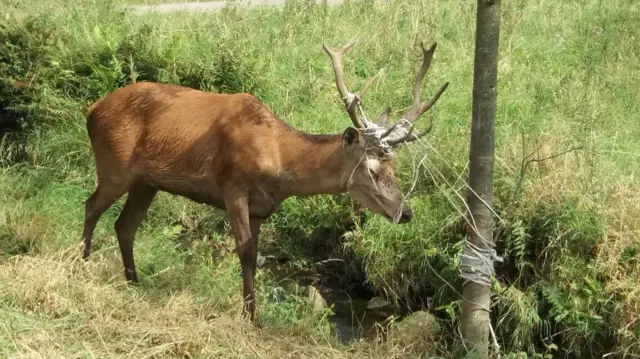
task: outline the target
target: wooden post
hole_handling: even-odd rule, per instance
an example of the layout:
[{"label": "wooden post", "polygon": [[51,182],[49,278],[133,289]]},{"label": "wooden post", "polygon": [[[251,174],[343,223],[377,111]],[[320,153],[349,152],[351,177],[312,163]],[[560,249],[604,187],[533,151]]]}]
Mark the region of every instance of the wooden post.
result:
[{"label": "wooden post", "polygon": [[[467,198],[470,212],[467,239],[467,253],[475,253],[478,260],[478,253],[486,254],[493,251],[493,217],[491,209],[493,203],[492,180],[494,157],[494,135],[497,93],[497,72],[500,19],[500,0],[477,0],[477,6],[472,115],[470,152],[469,157],[469,190]],[[471,268],[478,261],[468,262],[464,267],[461,259],[462,276],[465,280],[463,291],[463,301],[461,317],[461,329],[466,351],[475,352],[479,358],[487,358],[489,353],[490,319],[490,291],[489,278],[477,280],[469,279],[475,275],[477,279],[478,273]],[[492,266],[489,271],[493,274],[493,257],[487,256],[488,263]]]}]

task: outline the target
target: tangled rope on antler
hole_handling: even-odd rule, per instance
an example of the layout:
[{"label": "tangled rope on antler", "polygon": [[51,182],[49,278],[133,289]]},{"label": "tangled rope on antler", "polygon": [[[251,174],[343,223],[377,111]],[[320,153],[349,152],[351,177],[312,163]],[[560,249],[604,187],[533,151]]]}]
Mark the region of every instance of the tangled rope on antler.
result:
[{"label": "tangled rope on antler", "polygon": [[[390,129],[390,128],[372,122],[368,122],[368,127],[361,129],[361,133],[365,149],[371,150],[375,150],[383,155],[381,157],[390,159],[394,157],[394,148],[396,147],[393,143],[399,139],[406,137],[410,130],[403,126],[395,126]],[[404,120],[400,120],[399,122],[406,121]]]},{"label": "tangled rope on antler", "polygon": [[377,152],[381,154],[383,158],[393,158],[394,154],[393,147],[387,143],[382,136],[388,130],[384,127],[380,126],[376,124],[372,124],[371,126],[361,130],[361,136],[364,148],[369,151],[369,150]]}]

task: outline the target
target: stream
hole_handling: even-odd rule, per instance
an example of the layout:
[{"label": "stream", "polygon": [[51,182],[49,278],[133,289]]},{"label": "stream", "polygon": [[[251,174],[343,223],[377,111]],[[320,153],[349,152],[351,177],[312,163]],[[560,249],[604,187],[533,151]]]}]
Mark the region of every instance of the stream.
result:
[{"label": "stream", "polygon": [[371,340],[386,337],[386,331],[389,316],[402,317],[407,313],[387,304],[382,299],[374,297],[373,293],[362,285],[357,283],[347,286],[335,280],[328,274],[322,274],[312,269],[298,270],[269,261],[262,266],[260,270],[265,270],[273,274],[281,287],[289,294],[297,290],[300,295],[307,297],[310,286],[319,293],[326,302],[327,307],[332,308],[333,314],[328,319],[335,334],[344,344],[362,339]]}]

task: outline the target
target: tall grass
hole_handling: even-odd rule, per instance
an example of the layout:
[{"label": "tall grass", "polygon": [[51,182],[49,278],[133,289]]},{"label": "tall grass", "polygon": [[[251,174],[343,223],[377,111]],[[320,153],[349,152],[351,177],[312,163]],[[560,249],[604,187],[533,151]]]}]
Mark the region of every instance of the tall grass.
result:
[{"label": "tall grass", "polygon": [[[458,255],[462,251],[464,203],[470,116],[475,10],[473,3],[395,0],[372,6],[366,1],[350,1],[339,7],[323,7],[307,1],[290,1],[282,9],[264,8],[244,12],[232,6],[217,14],[136,15],[122,10],[121,3],[86,0],[47,1],[39,4],[2,0],[7,12],[0,31],[0,108],[3,127],[0,223],[1,280],[0,308],[12,324],[0,326],[7,339],[1,345],[5,355],[91,353],[171,356],[183,354],[282,357],[295,352],[303,356],[408,356],[435,350],[432,346],[368,343],[345,348],[331,340],[323,315],[312,316],[300,297],[289,297],[283,302],[273,302],[278,284],[264,272],[257,277],[267,324],[267,337],[261,337],[233,320],[240,292],[237,259],[230,255],[221,261],[210,259],[211,244],[222,247],[233,241],[223,214],[172,196],[159,195],[138,235],[135,248],[143,289],[122,288],[121,267],[112,225],[121,208],[121,200],[105,214],[96,231],[96,254],[86,269],[77,260],[84,201],[94,187],[94,166],[84,125],[86,106],[112,90],[135,81],[173,82],[210,91],[253,93],[291,125],[312,133],[339,133],[349,124],[337,97],[330,67],[320,43],[336,46],[356,36],[361,40],[345,59],[346,81],[355,89],[381,68],[385,70],[365,98],[368,111],[378,114],[389,104],[397,118],[409,104],[411,82],[419,63],[419,41],[439,43],[424,91],[432,94],[444,80],[451,86],[430,112],[435,124],[428,143],[400,151],[398,174],[403,189],[412,186],[412,157],[429,153],[427,164],[420,168],[411,201],[417,215],[411,224],[396,227],[367,212],[363,222],[346,196],[289,199],[267,225],[260,246],[303,263],[332,255],[350,259],[354,276],[363,276],[375,291],[407,305],[428,302],[454,339],[459,304]],[[497,221],[496,240],[506,262],[498,266],[493,313],[495,330],[504,352],[523,352],[582,358],[607,354],[640,356],[637,294],[640,215],[637,159],[640,154],[638,119],[640,5],[629,0],[569,2],[504,2],[501,33],[495,181]],[[341,229],[329,238],[311,233],[319,227]],[[219,316],[217,325],[204,321],[207,315]],[[451,341],[442,339],[438,351],[446,351]]]}]

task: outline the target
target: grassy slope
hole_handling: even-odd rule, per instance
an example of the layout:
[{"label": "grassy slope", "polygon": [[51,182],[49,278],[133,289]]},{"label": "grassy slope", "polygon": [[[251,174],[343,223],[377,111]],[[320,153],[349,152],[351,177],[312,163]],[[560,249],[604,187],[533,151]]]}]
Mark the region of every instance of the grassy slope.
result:
[{"label": "grassy slope", "polygon": [[[416,291],[433,295],[434,302],[455,315],[457,297],[433,272],[456,285],[457,260],[463,233],[457,225],[462,195],[468,146],[473,50],[474,5],[453,2],[393,1],[378,9],[356,4],[336,9],[312,8],[298,0],[281,10],[227,11],[217,15],[123,16],[108,5],[72,0],[38,5],[26,13],[56,8],[44,23],[56,27],[52,41],[33,39],[25,47],[42,45],[43,62],[34,69],[22,63],[27,78],[33,79],[28,107],[20,109],[32,125],[26,145],[28,160],[17,165],[7,162],[0,175],[0,240],[6,253],[33,252],[27,256],[7,256],[0,270],[0,311],[7,320],[0,327],[0,354],[28,356],[62,354],[125,354],[170,356],[182,350],[211,355],[282,357],[290,355],[338,357],[370,353],[381,357],[404,356],[425,348],[407,348],[401,343],[355,345],[354,354],[330,339],[322,316],[311,316],[302,299],[292,297],[281,303],[267,301],[277,284],[261,272],[258,279],[267,329],[260,335],[236,320],[240,290],[237,260],[230,255],[221,262],[211,260],[209,244],[231,240],[222,215],[180,199],[162,194],[155,202],[136,242],[136,256],[143,284],[138,290],[122,287],[121,266],[112,227],[122,202],[106,213],[96,231],[96,252],[88,265],[77,262],[84,201],[93,188],[93,165],[82,117],[88,103],[134,78],[187,83],[210,89],[253,92],[290,124],[309,132],[341,132],[348,123],[340,108],[327,59],[319,47],[323,40],[335,46],[357,35],[361,40],[346,59],[347,82],[355,89],[384,66],[384,73],[366,97],[372,115],[391,105],[397,117],[409,102],[410,83],[418,62],[417,42],[438,40],[439,46],[423,92],[432,93],[444,80],[452,83],[430,116],[437,122],[429,143],[436,149],[420,172],[412,200],[418,216],[412,225],[395,227],[372,215],[363,228],[349,235],[345,250],[331,243],[334,253],[353,253],[364,262],[368,280],[379,290],[404,298]],[[638,118],[640,67],[637,61],[640,11],[636,2],[586,0],[578,3],[517,1],[503,4],[496,162],[496,203],[506,224],[498,228],[500,246],[505,248],[506,264],[500,268],[496,310],[498,339],[513,350],[545,347],[536,338],[562,332],[552,343],[579,357],[582,349],[639,352],[635,319],[640,311],[635,286],[640,276],[634,255],[638,248],[637,156],[640,152]],[[351,210],[342,198],[313,198],[288,201],[266,229],[263,244],[308,260],[317,243],[302,242],[295,234],[321,225],[342,227]],[[578,145],[585,149],[530,165],[521,185],[517,185],[524,154],[537,161]],[[404,188],[411,187],[411,151],[403,150],[398,173]],[[7,143],[2,152],[5,161],[20,150],[19,144]],[[426,146],[412,146],[413,156],[424,153]],[[206,322],[205,316],[212,313],[219,317]]]},{"label": "grassy slope", "polygon": [[129,0],[125,2],[129,4],[140,5],[153,5],[157,4],[176,3],[199,2],[210,2],[210,0],[196,0],[192,1],[184,0]]}]

